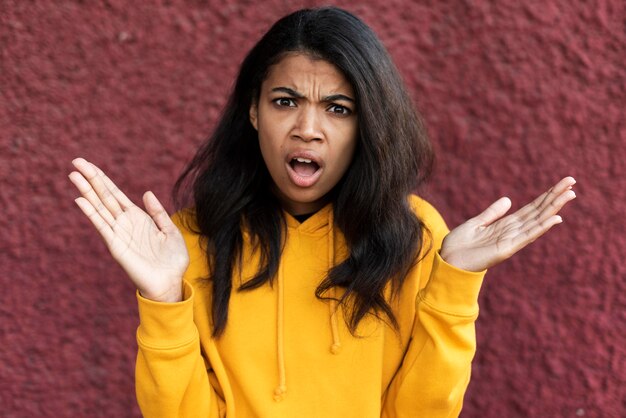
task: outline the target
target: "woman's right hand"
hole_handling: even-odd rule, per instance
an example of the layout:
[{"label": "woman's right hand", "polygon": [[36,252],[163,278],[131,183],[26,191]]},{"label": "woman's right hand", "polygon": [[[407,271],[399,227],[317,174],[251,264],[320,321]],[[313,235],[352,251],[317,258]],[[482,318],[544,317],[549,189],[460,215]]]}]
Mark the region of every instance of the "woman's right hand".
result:
[{"label": "woman's right hand", "polygon": [[182,277],[189,263],[189,258],[183,237],[153,193],[148,191],[142,196],[146,212],[132,203],[100,169],[91,163],[81,158],[71,161],[77,171],[70,173],[69,178],[82,195],[74,201],[97,229],[114,258],[127,273],[143,297],[160,302],[177,302],[182,300]]}]

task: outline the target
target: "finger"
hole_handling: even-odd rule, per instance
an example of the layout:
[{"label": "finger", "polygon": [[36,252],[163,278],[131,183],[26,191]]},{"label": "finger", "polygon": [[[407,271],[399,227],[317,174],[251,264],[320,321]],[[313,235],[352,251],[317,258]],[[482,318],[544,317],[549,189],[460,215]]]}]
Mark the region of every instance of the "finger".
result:
[{"label": "finger", "polygon": [[572,187],[575,183],[574,179],[570,177],[566,177],[554,186],[547,194],[552,194],[555,196],[546,197],[539,207],[527,213],[526,212],[524,223],[520,229],[520,237],[516,238],[518,245],[524,246],[535,240],[544,234],[555,225],[562,222],[562,218],[556,214],[568,203],[577,197]]},{"label": "finger", "polygon": [[572,188],[576,181],[573,177],[568,176],[562,179],[547,191],[538,197],[530,203],[526,205],[516,212],[519,219],[523,221],[530,217],[536,217],[537,213],[542,211],[553,200],[567,190]]},{"label": "finger", "polygon": [[70,180],[76,187],[82,196],[107,224],[112,227],[115,223],[115,219],[113,216],[101,201],[91,186],[91,185],[84,177],[81,173],[74,171],[68,175]]},{"label": "finger", "polygon": [[514,251],[518,251],[522,248],[531,243],[546,233],[550,229],[555,225],[559,224],[563,222],[561,216],[557,215],[553,215],[546,219],[542,222],[537,222],[530,228],[522,232],[514,238],[512,240],[513,246],[517,249]]},{"label": "finger", "polygon": [[78,158],[72,161],[74,165],[90,184],[99,199],[109,211],[114,218],[117,218],[123,211],[117,200],[105,184],[102,178],[94,165],[81,158]]},{"label": "finger", "polygon": [[153,192],[147,191],[143,196],[143,201],[147,212],[152,218],[155,223],[160,230],[167,234],[178,228],[172,222],[170,217],[160,202],[156,197]]},{"label": "finger", "polygon": [[507,213],[511,206],[511,200],[507,197],[502,197],[493,203],[484,211],[480,214],[470,220],[476,222],[482,226],[487,226],[496,221],[502,217]]},{"label": "finger", "polygon": [[574,192],[571,190],[567,190],[559,196],[548,206],[534,218],[530,218],[524,222],[524,224],[520,227],[520,231],[524,233],[529,233],[529,231],[535,231],[538,225],[540,226],[545,224],[545,222],[554,217],[561,210],[563,206],[576,197]]},{"label": "finger", "polygon": [[134,206],[133,202],[119,189],[101,169],[96,166],[92,164],[92,165],[96,170],[109,190],[119,203],[123,210],[126,210]]},{"label": "finger", "polygon": [[88,200],[83,197],[79,197],[74,200],[76,204],[87,217],[91,222],[102,237],[107,245],[108,245],[113,241],[114,237],[114,233],[110,225],[104,220],[100,214],[91,204]]},{"label": "finger", "polygon": [[549,202],[544,208],[536,217],[537,221],[542,222],[546,219],[552,216],[557,214],[567,203],[576,198],[576,195],[574,191],[570,189],[566,189],[566,190],[554,199]]}]

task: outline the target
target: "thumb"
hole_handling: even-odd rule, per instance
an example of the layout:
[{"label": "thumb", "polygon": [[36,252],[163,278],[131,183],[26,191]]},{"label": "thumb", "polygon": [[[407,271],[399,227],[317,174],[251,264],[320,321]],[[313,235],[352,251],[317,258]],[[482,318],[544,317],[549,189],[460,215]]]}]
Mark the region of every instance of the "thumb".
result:
[{"label": "thumb", "polygon": [[143,201],[147,212],[151,217],[159,229],[166,235],[176,228],[165,209],[160,202],[156,197],[152,191],[147,191],[143,196]]},{"label": "thumb", "polygon": [[507,197],[502,197],[493,203],[485,210],[471,220],[477,222],[481,226],[487,226],[496,221],[505,215],[511,207],[512,204],[510,199]]}]

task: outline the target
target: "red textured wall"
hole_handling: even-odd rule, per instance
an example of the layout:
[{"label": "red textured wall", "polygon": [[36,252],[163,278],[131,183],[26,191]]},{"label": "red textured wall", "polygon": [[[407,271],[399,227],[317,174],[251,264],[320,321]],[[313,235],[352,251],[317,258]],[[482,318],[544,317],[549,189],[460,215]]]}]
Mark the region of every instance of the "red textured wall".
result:
[{"label": "red textured wall", "polygon": [[[438,152],[438,170],[426,193],[453,226],[505,193],[518,205],[566,174],[576,176],[578,199],[563,212],[565,223],[513,259],[489,272],[482,295],[478,334],[479,349],[462,417],[626,417],[626,269],[624,265],[626,197],[626,4],[623,0],[471,1],[373,1],[346,1],[341,5],[358,14],[376,30],[395,59],[424,117]],[[133,380],[137,318],[133,287],[111,260],[100,239],[73,203],[75,192],[66,177],[73,157],[81,155],[100,164],[137,201],[146,188],[165,198],[179,172],[215,122],[242,57],[275,19],[308,2],[267,1],[260,7],[254,2],[172,0],[153,2],[0,0],[0,289],[0,415],[7,417],[137,417]]]}]

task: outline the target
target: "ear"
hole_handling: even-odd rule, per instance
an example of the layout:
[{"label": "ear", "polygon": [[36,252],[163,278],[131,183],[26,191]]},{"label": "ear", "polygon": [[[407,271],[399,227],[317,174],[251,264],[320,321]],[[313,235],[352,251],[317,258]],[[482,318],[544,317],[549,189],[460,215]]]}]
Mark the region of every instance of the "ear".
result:
[{"label": "ear", "polygon": [[258,107],[255,99],[252,101],[249,111],[249,115],[250,121],[254,128],[258,131]]}]

